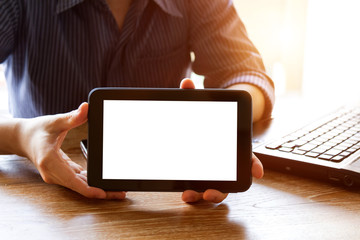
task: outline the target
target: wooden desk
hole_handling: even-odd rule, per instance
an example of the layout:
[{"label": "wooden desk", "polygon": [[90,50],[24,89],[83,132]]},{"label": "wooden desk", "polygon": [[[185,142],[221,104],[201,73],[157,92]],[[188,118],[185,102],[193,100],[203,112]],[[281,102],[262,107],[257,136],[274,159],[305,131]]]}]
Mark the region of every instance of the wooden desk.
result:
[{"label": "wooden desk", "polygon": [[[120,201],[90,200],[59,186],[45,184],[32,164],[26,159],[11,155],[12,156],[0,156],[0,239],[143,239],[360,239],[360,192],[347,190],[325,183],[279,173],[267,170],[263,179],[254,181],[253,185],[247,192],[229,195],[227,199],[219,205],[202,202],[192,205],[181,202],[181,193],[141,193],[129,192],[126,200]],[[84,137],[85,130],[81,129],[71,134],[63,148],[73,160],[85,166],[86,162],[82,156],[79,146],[79,140]]]}]

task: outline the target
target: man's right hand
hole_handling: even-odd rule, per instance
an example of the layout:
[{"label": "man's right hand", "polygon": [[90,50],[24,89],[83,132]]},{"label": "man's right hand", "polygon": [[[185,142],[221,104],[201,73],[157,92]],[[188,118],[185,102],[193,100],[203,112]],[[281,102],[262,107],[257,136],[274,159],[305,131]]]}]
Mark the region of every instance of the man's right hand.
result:
[{"label": "man's right hand", "polygon": [[30,119],[16,119],[17,123],[14,129],[18,142],[17,147],[13,153],[24,156],[32,161],[40,173],[43,180],[47,183],[60,185],[79,193],[84,196],[89,198],[110,199],[123,199],[127,196],[125,192],[107,192],[98,188],[88,186],[86,172],[81,166],[74,162],[61,150],[61,146],[66,135],[70,129],[77,127],[87,122],[88,104],[83,102],[78,109],[68,113],[63,114],[43,116]]},{"label": "man's right hand", "polygon": [[[201,193],[191,190],[187,190],[183,192],[182,196],[182,200],[189,203],[196,202],[202,200],[202,199],[210,202],[219,203],[223,201],[228,195],[227,193],[223,193],[217,190],[213,189],[209,189],[204,192],[205,193]],[[252,175],[256,178],[262,178],[262,177],[264,173],[262,164],[258,158],[253,154],[252,155]],[[180,85],[180,88],[185,89],[195,89],[195,85],[191,79],[183,79]]]}]

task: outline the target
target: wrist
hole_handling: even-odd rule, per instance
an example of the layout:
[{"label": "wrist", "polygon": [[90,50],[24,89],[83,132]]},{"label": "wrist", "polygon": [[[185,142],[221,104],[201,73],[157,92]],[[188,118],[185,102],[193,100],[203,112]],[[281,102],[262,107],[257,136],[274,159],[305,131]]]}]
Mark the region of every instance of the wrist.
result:
[{"label": "wrist", "polygon": [[12,138],[10,142],[12,148],[10,148],[14,154],[25,157],[28,157],[25,150],[27,148],[24,148],[30,144],[30,142],[26,142],[27,140],[25,137],[25,127],[24,127],[28,121],[27,119],[17,118],[15,118],[13,123],[12,126]]},{"label": "wrist", "polygon": [[25,119],[11,118],[2,118],[4,119],[0,119],[0,137],[1,135],[0,144],[0,154],[15,154],[21,156],[25,156],[25,152],[22,146],[23,146],[22,141],[22,130],[21,130],[24,123]]},{"label": "wrist", "polygon": [[261,90],[257,87],[253,85],[245,83],[238,83],[227,88],[230,89],[244,90],[246,91],[251,95],[252,99],[253,118],[253,122],[255,122],[261,119],[265,111],[265,98]]}]

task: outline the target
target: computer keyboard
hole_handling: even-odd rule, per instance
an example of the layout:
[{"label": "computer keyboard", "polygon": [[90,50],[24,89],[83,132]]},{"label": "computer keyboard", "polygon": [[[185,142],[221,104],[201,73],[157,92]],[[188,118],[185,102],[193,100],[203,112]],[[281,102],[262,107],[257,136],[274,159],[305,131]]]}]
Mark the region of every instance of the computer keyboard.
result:
[{"label": "computer keyboard", "polygon": [[276,151],[286,152],[290,154],[302,155],[323,161],[340,162],[355,152],[360,149],[360,107],[356,108],[350,109],[342,109],[330,116],[324,121],[309,125],[290,134],[265,146],[268,149]]}]

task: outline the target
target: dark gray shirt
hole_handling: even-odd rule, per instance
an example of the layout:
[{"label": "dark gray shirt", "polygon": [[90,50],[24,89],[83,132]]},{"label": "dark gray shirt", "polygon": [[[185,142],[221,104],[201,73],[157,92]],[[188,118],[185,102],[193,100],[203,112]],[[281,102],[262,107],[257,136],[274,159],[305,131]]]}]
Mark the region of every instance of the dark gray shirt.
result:
[{"label": "dark gray shirt", "polygon": [[[227,0],[210,1],[206,0],[133,0],[125,19],[122,29],[119,29],[111,12],[104,0],[0,0],[0,62],[6,62],[6,77],[9,94],[10,111],[16,117],[33,117],[45,114],[53,114],[73,110],[82,102],[87,100],[88,93],[95,87],[106,86],[174,88],[179,86],[181,79],[189,75],[190,68],[197,74],[205,76],[204,85],[210,88],[223,88],[239,82],[249,83],[259,87],[266,97],[266,117],[271,111],[274,98],[273,83],[265,74],[261,56],[248,38],[246,31],[231,2]],[[191,62],[190,52],[195,53],[195,60]]]}]

